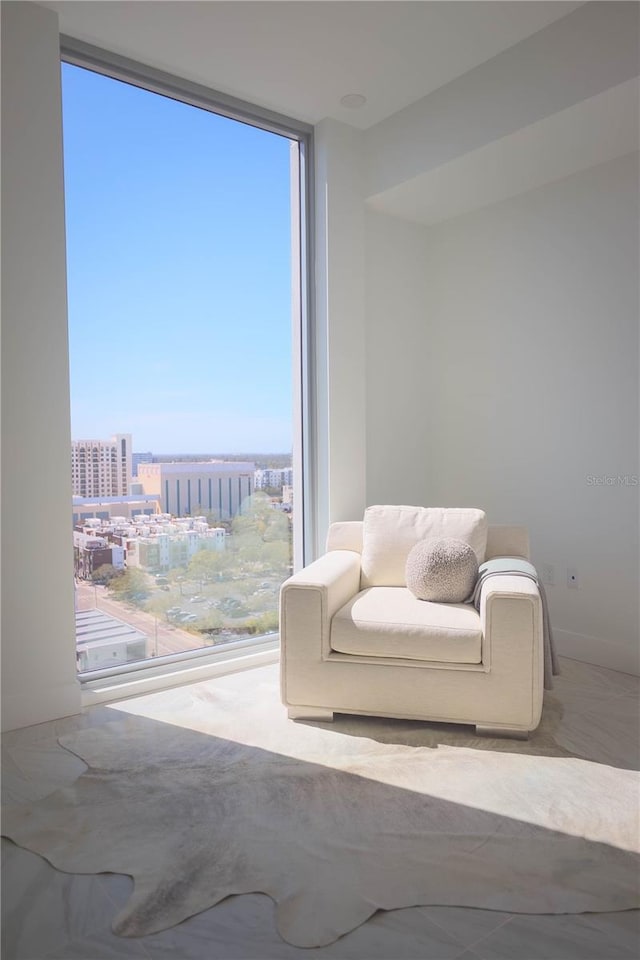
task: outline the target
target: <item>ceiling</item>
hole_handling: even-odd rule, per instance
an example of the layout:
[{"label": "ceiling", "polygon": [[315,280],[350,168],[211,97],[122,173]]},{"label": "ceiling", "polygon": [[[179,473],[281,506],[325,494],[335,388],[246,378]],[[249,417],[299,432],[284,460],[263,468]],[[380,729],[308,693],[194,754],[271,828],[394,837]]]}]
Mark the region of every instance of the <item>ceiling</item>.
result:
[{"label": "ceiling", "polygon": [[640,90],[638,80],[634,78],[482,146],[368,199],[368,205],[380,212],[426,225],[435,224],[520,194],[638,150]]},{"label": "ceiling", "polygon": [[[111,2],[83,0],[40,0],[59,14],[61,32],[155,67],[309,123],[331,117],[364,130],[484,62],[582,5],[577,2],[514,2],[452,2],[388,0],[373,2],[298,0],[292,2],[207,0],[203,2],[142,0]],[[340,97],[354,92],[366,96],[367,103],[357,111],[340,105]]]},{"label": "ceiling", "polygon": [[[431,225],[521,193],[638,149],[639,84],[637,78],[637,4],[566,2],[562,0],[440,0],[230,0],[36,0],[58,13],[62,33],[221,92],[314,125],[328,116],[364,131],[370,158],[389,160],[393,181],[367,190],[367,203],[379,212]],[[367,97],[364,107],[350,110],[339,102],[348,93]],[[443,154],[438,160],[427,156],[436,143]],[[431,131],[425,145],[420,139],[424,130]],[[542,105],[537,113],[530,108],[538,99]],[[543,29],[560,20],[551,32]]]}]

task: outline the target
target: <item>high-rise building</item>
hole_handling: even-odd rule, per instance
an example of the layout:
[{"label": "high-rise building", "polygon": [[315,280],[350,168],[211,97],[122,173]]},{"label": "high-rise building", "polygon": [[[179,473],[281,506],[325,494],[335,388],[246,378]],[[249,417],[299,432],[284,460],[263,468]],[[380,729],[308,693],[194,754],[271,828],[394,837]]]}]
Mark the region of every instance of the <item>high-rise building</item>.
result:
[{"label": "high-rise building", "polygon": [[87,439],[72,441],[72,495],[84,497],[128,496],[132,473],[132,434],[116,434],[109,440]]},{"label": "high-rise building", "polygon": [[132,452],[132,475],[135,479],[137,476],[137,471],[139,463],[149,463],[153,462],[153,455],[151,451],[146,452]]}]

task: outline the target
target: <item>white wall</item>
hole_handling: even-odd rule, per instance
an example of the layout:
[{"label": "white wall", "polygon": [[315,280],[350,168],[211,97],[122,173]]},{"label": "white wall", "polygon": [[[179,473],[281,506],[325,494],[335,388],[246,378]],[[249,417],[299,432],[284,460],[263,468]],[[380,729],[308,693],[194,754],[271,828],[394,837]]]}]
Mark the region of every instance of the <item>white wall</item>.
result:
[{"label": "white wall", "polygon": [[[8,729],[74,713],[80,709],[80,691],[76,680],[72,550],[71,541],[69,398],[62,170],[59,40],[56,14],[30,3],[2,3],[2,443],[2,727]],[[27,514],[18,508],[23,503],[37,504],[39,509]]]},{"label": "white wall", "polygon": [[423,405],[425,362],[426,285],[425,281],[426,231],[423,227],[368,210],[366,218],[366,294],[367,418],[367,483],[366,498],[368,503],[427,503],[428,491],[427,482],[429,463],[429,412]]},{"label": "white wall", "polygon": [[[638,154],[633,154],[422,232],[416,239],[407,226],[377,213],[367,217],[368,502],[399,500],[440,505],[473,504],[485,507],[492,522],[522,522],[530,527],[534,563],[554,563],[557,584],[547,590],[560,651],[577,658],[631,672],[638,672],[638,486],[590,486],[588,476],[638,476],[638,260]],[[567,565],[578,567],[580,589],[566,588]]]},{"label": "white wall", "polygon": [[362,133],[342,123],[327,118],[315,127],[316,261],[316,299],[318,391],[317,431],[318,447],[318,547],[322,553],[328,522],[361,516],[365,505],[366,469],[366,445],[364,263],[364,208],[362,166]]}]

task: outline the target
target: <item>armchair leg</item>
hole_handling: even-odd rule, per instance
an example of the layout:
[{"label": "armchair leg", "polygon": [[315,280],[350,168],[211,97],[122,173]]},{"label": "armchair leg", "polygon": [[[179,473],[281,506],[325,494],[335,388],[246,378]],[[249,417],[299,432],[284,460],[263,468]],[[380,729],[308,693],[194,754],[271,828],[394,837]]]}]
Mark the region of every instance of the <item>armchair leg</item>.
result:
[{"label": "armchair leg", "polygon": [[520,740],[529,740],[529,730],[509,727],[498,727],[482,724],[476,724],[475,729],[477,736],[496,737],[505,737]]},{"label": "armchair leg", "polygon": [[321,707],[297,705],[288,707],[288,715],[289,719],[298,720],[310,720],[332,722],[334,717],[334,712],[330,709]]}]

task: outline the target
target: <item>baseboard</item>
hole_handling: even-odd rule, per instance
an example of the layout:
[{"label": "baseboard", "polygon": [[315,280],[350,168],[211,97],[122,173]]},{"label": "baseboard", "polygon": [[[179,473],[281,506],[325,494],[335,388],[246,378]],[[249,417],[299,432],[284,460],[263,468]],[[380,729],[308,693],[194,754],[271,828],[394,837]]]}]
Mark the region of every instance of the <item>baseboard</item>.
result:
[{"label": "baseboard", "polygon": [[633,646],[617,643],[612,641],[554,628],[553,633],[557,651],[562,656],[630,674],[640,676],[640,650],[637,645]]},{"label": "baseboard", "polygon": [[2,697],[2,732],[55,720],[80,713],[82,708],[80,684],[75,680],[68,683],[48,686],[44,689],[33,687],[19,693],[13,693],[5,688]]}]

